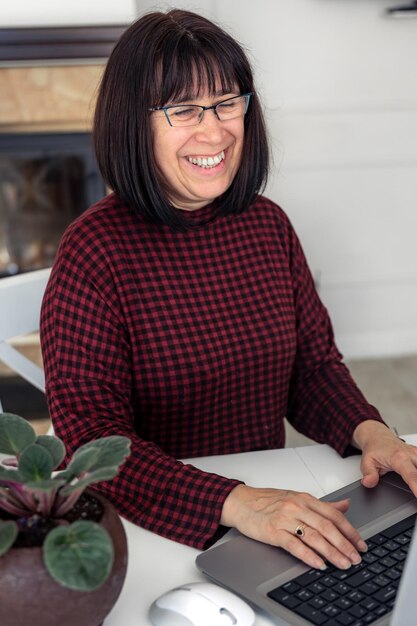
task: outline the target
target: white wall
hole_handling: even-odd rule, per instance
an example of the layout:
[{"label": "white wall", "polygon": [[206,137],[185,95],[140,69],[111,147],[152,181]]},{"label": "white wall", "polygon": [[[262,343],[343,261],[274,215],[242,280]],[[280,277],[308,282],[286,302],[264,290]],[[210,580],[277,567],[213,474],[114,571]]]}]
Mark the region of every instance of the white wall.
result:
[{"label": "white wall", "polygon": [[9,2],[2,0],[0,8],[0,27],[27,26],[65,26],[85,24],[109,24],[128,23],[136,17],[136,0],[13,0]]},{"label": "white wall", "polygon": [[[383,16],[384,7],[402,3],[398,0],[202,0],[155,3],[145,0],[137,0],[138,12],[177,5],[199,11],[223,24],[249,51],[258,79],[258,88],[264,99],[276,164],[266,193],[285,208],[299,233],[312,269],[318,279],[322,296],[331,313],[339,345],[347,357],[390,355],[417,351],[417,19],[393,20]],[[71,0],[66,10],[77,6],[78,23],[128,22],[134,10],[130,0]],[[4,26],[25,5],[25,16],[42,22],[42,12],[57,21],[56,13],[74,24],[74,16],[64,14],[61,2],[14,0],[13,6],[0,8],[0,21]]]}]

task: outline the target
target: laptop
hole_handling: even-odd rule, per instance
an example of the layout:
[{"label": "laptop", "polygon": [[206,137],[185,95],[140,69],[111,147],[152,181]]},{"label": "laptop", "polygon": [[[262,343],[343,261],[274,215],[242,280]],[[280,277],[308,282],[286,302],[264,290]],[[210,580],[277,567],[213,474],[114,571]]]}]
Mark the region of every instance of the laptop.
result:
[{"label": "laptop", "polygon": [[352,502],[346,515],[368,544],[368,552],[362,556],[362,563],[347,570],[339,570],[330,564],[324,572],[310,568],[282,549],[258,542],[231,530],[225,540],[197,556],[196,563],[198,569],[214,581],[228,588],[268,615],[278,625],[307,626],[314,624],[321,626],[387,626],[411,626],[417,623],[417,535],[413,541],[413,532],[417,515],[417,499],[398,475],[391,472],[381,478],[377,488],[366,489],[357,481],[322,498],[325,502],[348,498]]}]

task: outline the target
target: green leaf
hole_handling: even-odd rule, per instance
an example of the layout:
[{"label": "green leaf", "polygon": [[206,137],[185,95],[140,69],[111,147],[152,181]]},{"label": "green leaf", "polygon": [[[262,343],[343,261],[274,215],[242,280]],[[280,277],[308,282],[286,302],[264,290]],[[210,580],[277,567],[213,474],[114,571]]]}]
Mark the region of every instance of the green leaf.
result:
[{"label": "green leaf", "polygon": [[74,456],[91,448],[97,448],[99,451],[99,456],[94,466],[90,468],[95,470],[110,466],[118,466],[130,455],[130,441],[127,437],[119,436],[109,436],[89,442],[80,447]]},{"label": "green leaf", "polygon": [[0,521],[0,556],[3,556],[11,547],[15,541],[18,534],[18,529],[17,524],[13,521]]},{"label": "green leaf", "polygon": [[65,470],[59,473],[58,476],[69,482],[81,474],[88,471],[94,467],[100,457],[100,450],[96,447],[90,447],[89,449],[83,450],[81,448],[76,451],[71,461]]},{"label": "green leaf", "polygon": [[63,485],[65,485],[65,481],[54,478],[54,479],[51,478],[49,479],[33,481],[29,481],[25,482],[25,487],[31,491],[46,492],[51,492],[58,489]]},{"label": "green leaf", "polygon": [[31,444],[36,440],[36,434],[32,426],[24,419],[17,415],[9,413],[2,413],[0,416],[0,453],[18,455],[26,447]]},{"label": "green leaf", "polygon": [[61,489],[60,494],[66,496],[78,490],[82,491],[91,484],[98,482],[110,480],[115,477],[118,471],[118,466],[102,468],[91,473],[86,476],[86,477],[79,480],[73,484],[67,485]]},{"label": "green leaf", "polygon": [[8,483],[11,482],[21,483],[26,481],[24,479],[21,475],[17,469],[7,469],[3,467],[0,466],[0,483],[4,482]]},{"label": "green leaf", "polygon": [[35,444],[32,444],[23,450],[19,460],[18,470],[21,476],[28,481],[42,481],[46,479],[50,479],[53,467],[53,460],[49,452],[44,448]]},{"label": "green leaf", "polygon": [[114,558],[114,551],[112,541],[108,533],[98,523],[86,521],[77,521],[70,525],[58,527],[52,530],[47,536],[43,546],[44,562],[47,569],[53,579],[63,586],[71,589],[83,591],[92,591],[99,588],[110,574]]},{"label": "green leaf", "polygon": [[48,451],[52,458],[53,462],[53,469],[59,466],[63,460],[65,456],[65,447],[61,440],[53,436],[45,435],[41,435],[36,438],[35,444],[44,448]]}]

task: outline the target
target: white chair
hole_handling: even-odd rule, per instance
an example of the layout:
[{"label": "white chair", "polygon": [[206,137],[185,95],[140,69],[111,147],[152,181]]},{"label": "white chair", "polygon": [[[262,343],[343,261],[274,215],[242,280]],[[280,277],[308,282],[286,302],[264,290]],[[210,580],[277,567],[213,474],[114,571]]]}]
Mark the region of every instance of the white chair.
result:
[{"label": "white chair", "polygon": [[[0,279],[0,359],[10,368],[41,391],[45,393],[45,381],[43,369],[37,365],[10,344],[10,340],[19,336],[28,334],[39,330],[40,314],[42,300],[51,269],[47,268]],[[1,398],[0,399],[0,412],[2,411]]]}]

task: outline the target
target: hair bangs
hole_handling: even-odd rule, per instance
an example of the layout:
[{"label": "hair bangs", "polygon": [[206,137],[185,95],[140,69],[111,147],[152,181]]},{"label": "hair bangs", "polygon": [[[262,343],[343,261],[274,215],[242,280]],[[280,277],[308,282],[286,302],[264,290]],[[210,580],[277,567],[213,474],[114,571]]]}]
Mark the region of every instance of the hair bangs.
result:
[{"label": "hair bangs", "polygon": [[236,89],[236,85],[241,90],[235,66],[228,59],[216,54],[211,50],[201,49],[198,42],[188,41],[184,45],[180,45],[176,55],[166,55],[161,59],[157,73],[160,81],[156,80],[154,85],[155,89],[152,106],[161,106],[172,103],[189,101],[199,97],[201,93],[207,92],[211,95],[215,95],[220,91],[224,93],[233,93]]}]

